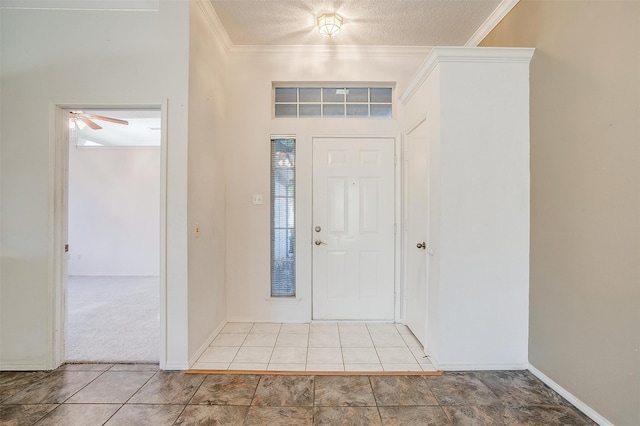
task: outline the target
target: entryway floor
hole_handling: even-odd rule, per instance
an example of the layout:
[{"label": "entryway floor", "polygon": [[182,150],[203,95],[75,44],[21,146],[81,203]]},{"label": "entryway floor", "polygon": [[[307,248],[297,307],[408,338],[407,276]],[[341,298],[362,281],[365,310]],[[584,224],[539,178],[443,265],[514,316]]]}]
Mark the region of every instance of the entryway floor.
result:
[{"label": "entryway floor", "polygon": [[365,372],[436,371],[419,342],[405,325],[388,323],[264,323],[249,323],[231,322],[226,324],[193,366],[192,370],[241,370],[264,371],[300,371]]}]

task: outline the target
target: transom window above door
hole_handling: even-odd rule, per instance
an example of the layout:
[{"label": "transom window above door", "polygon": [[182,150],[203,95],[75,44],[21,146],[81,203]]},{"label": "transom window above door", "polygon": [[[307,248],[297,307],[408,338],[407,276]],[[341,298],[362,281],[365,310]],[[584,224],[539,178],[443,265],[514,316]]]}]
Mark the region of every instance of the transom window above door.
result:
[{"label": "transom window above door", "polygon": [[392,87],[386,87],[300,87],[274,86],[274,118],[374,118],[387,119],[392,118]]}]

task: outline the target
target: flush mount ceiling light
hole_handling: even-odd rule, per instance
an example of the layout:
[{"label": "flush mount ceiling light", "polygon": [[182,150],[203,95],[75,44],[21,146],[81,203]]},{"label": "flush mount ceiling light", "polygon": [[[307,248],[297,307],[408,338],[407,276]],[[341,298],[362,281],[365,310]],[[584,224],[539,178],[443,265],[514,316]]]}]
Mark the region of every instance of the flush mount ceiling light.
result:
[{"label": "flush mount ceiling light", "polygon": [[320,15],[317,20],[319,30],[321,34],[328,37],[332,37],[338,34],[344,19],[340,15],[331,13]]}]

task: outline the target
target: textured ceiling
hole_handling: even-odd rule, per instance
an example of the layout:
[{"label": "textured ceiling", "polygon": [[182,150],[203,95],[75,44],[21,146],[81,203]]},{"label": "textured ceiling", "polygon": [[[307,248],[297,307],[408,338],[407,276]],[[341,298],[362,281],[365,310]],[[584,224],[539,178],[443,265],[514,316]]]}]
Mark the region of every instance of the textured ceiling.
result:
[{"label": "textured ceiling", "polygon": [[[464,45],[501,2],[498,0],[286,0],[210,0],[233,45],[349,45],[388,46],[449,46]],[[341,34],[331,39],[320,35],[315,25],[317,16],[325,12],[336,12],[344,18]]]}]

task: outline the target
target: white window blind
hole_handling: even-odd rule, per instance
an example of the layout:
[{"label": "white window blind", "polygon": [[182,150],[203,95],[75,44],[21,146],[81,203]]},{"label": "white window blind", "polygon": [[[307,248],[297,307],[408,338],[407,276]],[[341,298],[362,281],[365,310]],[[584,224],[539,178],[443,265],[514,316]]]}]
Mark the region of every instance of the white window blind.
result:
[{"label": "white window blind", "polygon": [[295,138],[272,138],[271,143],[271,297],[292,297],[296,296],[295,275],[295,146]]}]

